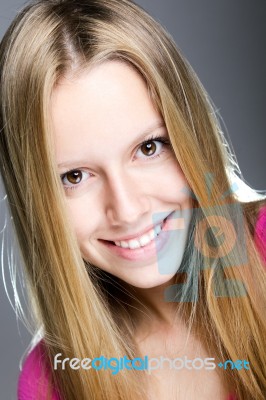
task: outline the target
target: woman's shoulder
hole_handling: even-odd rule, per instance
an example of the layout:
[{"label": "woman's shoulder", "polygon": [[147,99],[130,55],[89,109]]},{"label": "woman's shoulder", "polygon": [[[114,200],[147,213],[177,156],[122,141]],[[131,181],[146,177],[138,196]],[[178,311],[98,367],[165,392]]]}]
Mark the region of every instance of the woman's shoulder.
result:
[{"label": "woman's shoulder", "polygon": [[[50,381],[49,377],[50,373],[48,363],[47,355],[45,349],[45,345],[42,339],[30,352],[27,356],[23,364],[22,369],[19,376],[18,383],[18,400],[35,400],[39,399],[42,400],[47,399],[48,394],[50,385]],[[60,398],[54,390],[52,394],[51,400],[59,400]]]},{"label": "woman's shoulder", "polygon": [[265,263],[266,263],[266,205],[259,210],[259,211],[255,227],[255,242],[260,252]]}]

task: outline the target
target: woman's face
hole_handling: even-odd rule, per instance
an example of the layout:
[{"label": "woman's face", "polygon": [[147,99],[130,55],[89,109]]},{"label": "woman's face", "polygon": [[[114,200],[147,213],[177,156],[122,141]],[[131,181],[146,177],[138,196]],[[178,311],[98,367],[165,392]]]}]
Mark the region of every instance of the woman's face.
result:
[{"label": "woman's face", "polygon": [[57,164],[64,188],[70,221],[75,231],[83,258],[91,263],[136,287],[143,288],[155,287],[168,282],[179,268],[185,247],[191,212],[191,205],[186,180],[176,160],[170,145],[167,131],[161,116],[154,108],[143,80],[134,69],[121,62],[111,61],[95,67],[78,78],[63,78],[55,88],[52,98],[52,116],[54,129]]}]

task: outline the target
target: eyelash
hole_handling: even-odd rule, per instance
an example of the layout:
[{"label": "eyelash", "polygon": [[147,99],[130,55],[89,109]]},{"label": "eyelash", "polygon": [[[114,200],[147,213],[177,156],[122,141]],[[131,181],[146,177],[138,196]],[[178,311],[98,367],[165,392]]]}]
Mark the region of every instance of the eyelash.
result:
[{"label": "eyelash", "polygon": [[[164,136],[156,136],[152,135],[141,143],[139,145],[136,151],[136,154],[138,151],[142,146],[147,144],[151,142],[157,142],[162,143],[162,144],[167,146],[171,146],[169,139]],[[66,176],[72,172],[75,172],[82,171],[77,169],[73,169],[73,170],[66,171],[66,172],[60,175],[61,180],[63,183],[63,181]],[[66,191],[71,190],[75,190],[78,188],[79,184],[73,184],[73,186],[68,186],[64,185],[64,188]],[[154,159],[161,156],[162,152],[162,150],[160,153],[154,156],[149,156],[145,157],[149,159],[149,160]]]}]

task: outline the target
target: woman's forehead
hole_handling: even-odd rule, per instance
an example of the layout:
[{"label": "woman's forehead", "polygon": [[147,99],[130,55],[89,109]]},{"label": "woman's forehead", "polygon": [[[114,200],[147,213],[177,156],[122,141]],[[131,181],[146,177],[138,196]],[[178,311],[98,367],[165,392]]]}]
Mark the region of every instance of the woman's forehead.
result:
[{"label": "woman's forehead", "polygon": [[89,140],[91,146],[99,147],[107,144],[119,146],[119,142],[129,140],[136,135],[142,135],[163,125],[163,121],[160,115],[155,109],[149,95],[144,81],[136,71],[121,63],[115,62],[109,62],[94,68],[76,79],[69,79],[65,78],[58,84],[53,93],[51,106],[52,119],[57,149],[59,153],[69,152]]}]

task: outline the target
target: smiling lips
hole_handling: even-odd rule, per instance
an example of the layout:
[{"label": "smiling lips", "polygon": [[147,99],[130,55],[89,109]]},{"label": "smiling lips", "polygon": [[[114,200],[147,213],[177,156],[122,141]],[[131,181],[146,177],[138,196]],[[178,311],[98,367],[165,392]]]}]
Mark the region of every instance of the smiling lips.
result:
[{"label": "smiling lips", "polygon": [[[148,229],[148,230],[134,236],[123,237],[119,238],[120,240],[111,241],[109,240],[103,240],[102,243],[114,254],[120,258],[133,262],[147,262],[147,260],[156,258],[158,254],[164,247],[168,243],[170,236],[167,227],[168,219],[172,213],[167,215],[167,217]],[[163,235],[160,233],[162,232],[166,233]]]},{"label": "smiling lips", "polygon": [[162,229],[163,222],[161,222],[151,229],[146,233],[136,238],[126,241],[127,240],[120,241],[116,241],[114,242],[116,246],[124,248],[135,249],[143,247],[150,243],[151,241],[159,235]]}]

